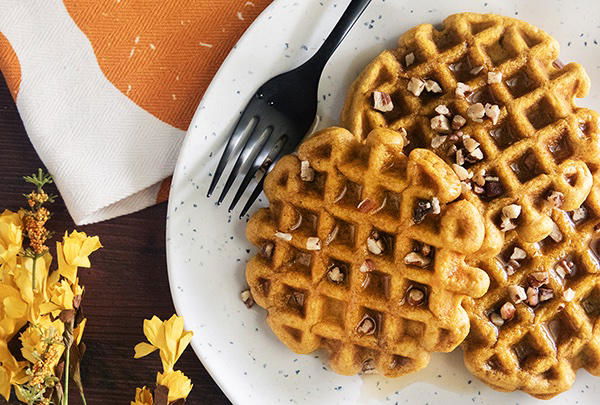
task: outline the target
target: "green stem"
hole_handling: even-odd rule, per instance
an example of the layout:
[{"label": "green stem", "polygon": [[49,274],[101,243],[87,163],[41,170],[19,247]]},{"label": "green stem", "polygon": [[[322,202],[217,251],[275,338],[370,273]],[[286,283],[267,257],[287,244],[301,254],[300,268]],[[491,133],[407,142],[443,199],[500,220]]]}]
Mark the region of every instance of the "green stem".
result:
[{"label": "green stem", "polygon": [[68,405],[69,390],[70,360],[70,344],[66,349],[65,373],[64,389],[64,393],[62,405]]}]

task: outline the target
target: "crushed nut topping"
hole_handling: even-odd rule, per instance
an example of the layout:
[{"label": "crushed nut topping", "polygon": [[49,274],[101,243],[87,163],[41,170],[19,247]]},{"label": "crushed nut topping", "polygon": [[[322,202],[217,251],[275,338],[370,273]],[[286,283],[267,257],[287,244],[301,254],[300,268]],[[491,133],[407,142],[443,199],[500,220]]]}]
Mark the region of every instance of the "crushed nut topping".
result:
[{"label": "crushed nut topping", "polygon": [[328,270],[327,275],[328,279],[332,282],[336,284],[341,284],[344,282],[345,278],[345,273],[341,270],[339,266],[333,266]]},{"label": "crushed nut topping", "polygon": [[508,292],[509,298],[514,304],[518,304],[526,300],[527,296],[526,292],[524,288],[518,285],[512,285],[507,288]]},{"label": "crushed nut topping", "polygon": [[362,373],[365,374],[375,374],[376,372],[376,368],[373,359],[367,359],[367,360],[363,362],[362,369]]},{"label": "crushed nut topping", "polygon": [[344,185],[343,189],[340,192],[336,197],[333,202],[336,203],[337,203],[342,200],[347,192],[348,188],[347,185]]},{"label": "crushed nut topping", "polygon": [[321,250],[321,240],[317,237],[308,237],[306,241],[306,246],[307,250],[309,250],[316,251]]},{"label": "crushed nut topping", "polygon": [[276,237],[285,241],[289,241],[288,242],[292,240],[292,235],[288,233],[278,232],[277,232],[273,235]]},{"label": "crushed nut topping", "polygon": [[488,84],[492,84],[501,83],[502,79],[502,73],[500,72],[488,72],[487,82]]},{"label": "crushed nut topping", "polygon": [[269,241],[262,245],[260,253],[263,257],[268,259],[272,257],[273,251],[275,246],[274,243]]},{"label": "crushed nut topping", "polygon": [[481,169],[476,173],[474,174],[473,179],[473,180],[478,186],[483,187],[485,184],[486,178],[485,180],[486,171],[485,169]]},{"label": "crushed nut topping", "polygon": [[363,200],[357,205],[357,209],[362,213],[369,213],[374,210],[377,206],[376,202],[368,198]]},{"label": "crushed nut topping", "polygon": [[448,105],[443,104],[439,104],[435,109],[435,112],[442,115],[450,115],[450,111],[447,106]]},{"label": "crushed nut topping", "polygon": [[376,332],[377,325],[374,318],[368,315],[365,315],[359,323],[356,330],[359,334],[364,335],[372,335]]},{"label": "crushed nut topping", "polygon": [[521,217],[521,206],[517,204],[510,204],[503,208],[502,209],[502,216],[504,216],[509,219],[515,219],[519,218],[520,215]]},{"label": "crushed nut topping", "polygon": [[446,133],[450,131],[450,124],[448,118],[445,116],[440,114],[440,115],[433,117],[430,122],[431,129],[437,132]]},{"label": "crushed nut topping", "polygon": [[472,91],[471,87],[465,83],[459,82],[458,81],[455,93],[458,96],[465,97],[469,96]]},{"label": "crushed nut topping", "polygon": [[415,56],[413,52],[411,52],[405,56],[405,62],[407,68],[415,62]]},{"label": "crushed nut topping", "polygon": [[511,260],[521,260],[526,258],[527,257],[527,253],[522,249],[518,247],[515,247],[510,257]]},{"label": "crushed nut topping", "polygon": [[304,160],[302,161],[301,162],[301,166],[300,177],[302,181],[308,182],[312,182],[314,180],[315,174],[315,170],[310,167],[310,163],[308,161]]},{"label": "crushed nut topping", "polygon": [[516,228],[516,225],[511,221],[520,217],[521,211],[521,206],[516,204],[512,204],[505,206],[502,210],[500,230],[504,231],[508,231]]},{"label": "crushed nut topping", "polygon": [[421,254],[417,252],[410,252],[405,256],[404,260],[404,264],[411,265],[424,268],[425,267],[426,267],[431,263],[431,259],[428,257],[426,257]]},{"label": "crushed nut topping", "polygon": [[471,152],[469,156],[473,158],[477,161],[479,161],[483,159],[484,158],[483,151],[482,152],[481,148],[476,148],[475,150]]},{"label": "crushed nut topping", "polygon": [[551,288],[543,287],[539,289],[539,300],[540,302],[544,302],[554,298],[554,292]]},{"label": "crushed nut topping", "polygon": [[480,66],[474,67],[470,70],[470,74],[472,75],[476,75],[480,73],[483,70],[484,66],[482,65]]},{"label": "crushed nut topping", "polygon": [[426,79],[428,80],[425,80],[425,89],[429,92],[437,93],[441,93],[442,92],[442,88],[441,87],[436,81],[430,79]]},{"label": "crushed nut topping", "polygon": [[385,245],[378,232],[377,231],[373,231],[367,240],[367,247],[369,252],[376,255],[381,255],[385,250]]},{"label": "crushed nut topping", "polygon": [[[455,156],[456,164],[460,165],[461,166],[465,163],[464,154],[462,149],[458,149]],[[457,146],[455,145],[454,145],[455,147]]]},{"label": "crushed nut topping", "polygon": [[511,275],[515,274],[516,270],[520,268],[522,266],[521,265],[517,260],[511,259],[505,266],[505,270],[507,274],[507,275],[511,276]]},{"label": "crushed nut topping", "polygon": [[558,243],[562,241],[563,239],[563,235],[558,226],[556,223],[553,223],[553,228],[549,236],[554,242]]},{"label": "crushed nut topping", "polygon": [[563,298],[566,302],[570,302],[574,300],[576,295],[575,291],[573,289],[569,288],[563,292]]},{"label": "crushed nut topping", "polygon": [[294,291],[289,295],[288,300],[288,304],[295,307],[300,308],[302,308],[304,305],[305,296],[304,293],[298,291]]},{"label": "crushed nut topping", "polygon": [[297,211],[296,212],[297,216],[296,223],[295,223],[291,226],[289,228],[290,231],[294,231],[298,229],[301,225],[303,221],[303,217],[301,213]]},{"label": "crushed nut topping", "polygon": [[527,290],[527,302],[529,306],[534,307],[538,305],[539,303],[539,292],[537,288],[532,287],[528,287]]},{"label": "crushed nut topping", "polygon": [[374,91],[373,94],[373,108],[381,112],[391,112],[394,108],[393,102],[390,95],[384,92]]},{"label": "crushed nut topping", "polygon": [[455,115],[452,120],[452,124],[451,125],[453,130],[458,130],[463,127],[466,123],[467,121],[463,116],[459,115]]},{"label": "crushed nut topping", "polygon": [[463,181],[469,179],[469,174],[468,170],[461,166],[457,164],[452,164],[452,168],[456,175],[458,176],[459,180]]},{"label": "crushed nut topping", "polygon": [[516,311],[516,309],[514,305],[510,302],[507,302],[501,307],[500,312],[501,318],[505,321],[509,321],[513,319],[515,315]]},{"label": "crushed nut topping", "polygon": [[424,304],[426,300],[426,293],[421,287],[412,285],[407,291],[406,294],[406,300],[410,306],[419,306]]},{"label": "crushed nut topping", "polygon": [[416,202],[413,212],[413,223],[418,224],[422,222],[428,214],[433,212],[433,205],[431,200],[418,199]]},{"label": "crushed nut topping", "polygon": [[410,92],[417,97],[421,95],[421,94],[425,88],[425,82],[422,80],[418,78],[411,78],[408,84],[407,88],[409,92]]},{"label": "crushed nut topping", "polygon": [[479,142],[469,136],[464,136],[463,139],[463,144],[466,150],[470,153],[474,151],[478,148],[479,148],[480,144]]},{"label": "crushed nut topping", "polygon": [[339,227],[340,226],[336,225],[335,226],[329,234],[325,240],[325,245],[328,246],[337,238],[337,235],[339,231]]},{"label": "crushed nut topping", "polygon": [[247,308],[251,308],[254,304],[255,303],[252,295],[250,290],[246,289],[241,292],[240,297],[242,301],[246,306]]},{"label": "crushed nut topping", "polygon": [[366,259],[361,265],[359,269],[360,271],[361,272],[366,273],[371,272],[375,270],[375,265],[373,261],[369,259]]},{"label": "crushed nut topping", "polygon": [[467,110],[467,117],[471,119],[472,121],[477,122],[482,122],[482,120],[485,115],[485,108],[483,104],[481,103],[476,103],[471,105],[470,105]]},{"label": "crushed nut topping", "polygon": [[553,207],[560,208],[564,202],[564,195],[562,192],[556,191],[552,191],[547,198],[547,200]]},{"label": "crushed nut topping", "polygon": [[534,272],[530,274],[526,277],[530,287],[538,288],[547,284],[548,284],[549,280],[549,276],[547,272]]},{"label": "crushed nut topping", "polygon": [[485,108],[485,115],[489,118],[491,119],[493,125],[497,125],[500,115],[500,107],[497,105],[493,105],[489,103],[486,103]]},{"label": "crushed nut topping", "polygon": [[574,274],[576,268],[575,264],[572,260],[564,259],[557,263],[555,270],[558,276],[563,279]]},{"label": "crushed nut topping", "polygon": [[489,316],[490,321],[497,327],[501,327],[503,326],[505,322],[502,318],[500,314],[496,312],[492,312]]},{"label": "crushed nut topping", "polygon": [[572,220],[576,223],[577,223],[583,220],[587,217],[587,211],[585,207],[581,206],[573,211],[572,214]]},{"label": "crushed nut topping", "polygon": [[440,202],[438,198],[436,197],[432,197],[431,201],[432,209],[432,214],[436,215],[440,214],[441,210]]},{"label": "crushed nut topping", "polygon": [[436,149],[443,145],[447,138],[447,136],[441,135],[435,135],[432,139],[431,143],[431,147],[435,149]]}]

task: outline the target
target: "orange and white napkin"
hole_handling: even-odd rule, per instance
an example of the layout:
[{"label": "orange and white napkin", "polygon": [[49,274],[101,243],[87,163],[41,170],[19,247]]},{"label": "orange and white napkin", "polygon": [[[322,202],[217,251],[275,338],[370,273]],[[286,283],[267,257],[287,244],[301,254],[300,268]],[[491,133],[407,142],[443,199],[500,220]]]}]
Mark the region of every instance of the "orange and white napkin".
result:
[{"label": "orange and white napkin", "polygon": [[169,182],[185,132],[202,95],[219,66],[239,37],[271,0],[4,0],[0,4],[0,68],[14,98],[32,144],[51,173],[75,222],[80,225],[104,220],[136,211],[167,199]]}]

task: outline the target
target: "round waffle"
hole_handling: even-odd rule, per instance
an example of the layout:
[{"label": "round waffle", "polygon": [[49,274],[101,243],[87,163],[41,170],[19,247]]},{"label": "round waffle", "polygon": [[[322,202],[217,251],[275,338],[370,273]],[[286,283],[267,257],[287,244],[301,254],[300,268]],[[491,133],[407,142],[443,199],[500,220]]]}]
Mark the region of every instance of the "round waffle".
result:
[{"label": "round waffle", "polygon": [[599,224],[598,167],[600,162],[598,114],[574,105],[574,97],[584,97],[589,90],[589,79],[580,65],[572,63],[565,66],[557,60],[559,48],[555,40],[537,28],[518,20],[501,16],[465,13],[447,17],[440,31],[430,25],[421,25],[405,33],[399,40],[397,49],[383,52],[365,70],[351,88],[342,115],[343,124],[361,138],[374,128],[390,128],[408,133],[409,148],[424,147],[431,149],[453,166],[463,183],[463,197],[477,207],[485,219],[487,236],[483,249],[468,257],[468,262],[487,271],[491,280],[490,291],[481,298],[468,301],[472,330],[464,345],[466,366],[476,375],[498,390],[523,390],[539,398],[549,398],[570,388],[580,367],[600,376],[600,268],[595,235]]},{"label": "round waffle", "polygon": [[461,343],[469,331],[469,318],[461,304],[465,297],[483,296],[490,282],[484,270],[465,264],[464,256],[481,249],[485,234],[483,219],[471,202],[457,199],[461,192],[460,182],[449,166],[431,151],[415,148],[408,157],[403,153],[405,138],[399,132],[383,129],[373,131],[363,143],[345,129],[330,128],[311,137],[301,145],[297,155],[289,155],[280,160],[266,179],[264,189],[270,203],[269,208],[260,210],[250,218],[247,229],[248,239],[262,250],[247,265],[247,279],[255,302],[268,311],[268,323],[279,339],[297,353],[309,353],[324,347],[329,352],[331,367],[337,372],[346,375],[375,372],[388,376],[398,376],[426,367],[431,352],[449,352]]}]

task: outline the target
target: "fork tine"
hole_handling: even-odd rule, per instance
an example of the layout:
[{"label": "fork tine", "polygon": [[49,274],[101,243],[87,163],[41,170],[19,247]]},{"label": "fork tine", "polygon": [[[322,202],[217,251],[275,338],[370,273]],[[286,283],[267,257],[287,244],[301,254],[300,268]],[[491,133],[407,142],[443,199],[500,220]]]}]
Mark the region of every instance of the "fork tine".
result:
[{"label": "fork tine", "polygon": [[277,144],[281,142],[280,148],[284,148],[288,138],[284,136],[274,136],[274,132],[272,132],[268,140],[257,155],[239,187],[228,209],[230,213],[235,207],[252,179],[256,173],[267,160]]},{"label": "fork tine", "polygon": [[[239,216],[240,219],[244,217],[261,193],[263,189],[263,185],[265,180],[267,176],[275,166],[275,164],[271,163],[265,173],[260,180],[251,194],[241,212]],[[284,145],[281,149],[273,159],[273,162],[277,162],[283,155],[290,152],[292,148],[286,148]]]},{"label": "fork tine", "polygon": [[207,193],[207,197],[210,197],[214,191],[231,156],[238,145],[249,124],[256,119],[256,121],[250,131],[258,125],[259,121],[259,117],[250,113],[247,106],[247,108],[239,119],[228,140],[224,151],[220,159]]},{"label": "fork tine", "polygon": [[221,204],[239,174],[243,164],[248,162],[254,155],[260,151],[260,149],[267,140],[268,136],[261,140],[262,135],[272,126],[262,125],[259,123],[255,128],[244,144],[240,152],[218,200],[217,204]]}]

